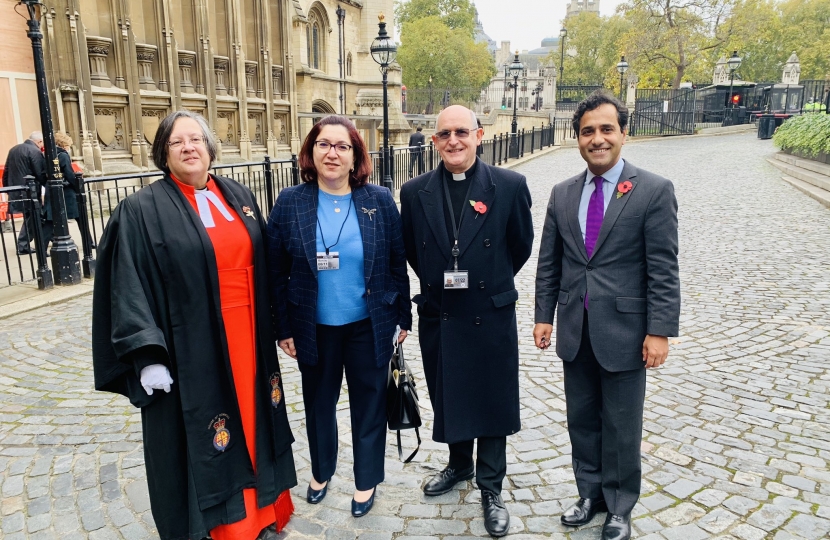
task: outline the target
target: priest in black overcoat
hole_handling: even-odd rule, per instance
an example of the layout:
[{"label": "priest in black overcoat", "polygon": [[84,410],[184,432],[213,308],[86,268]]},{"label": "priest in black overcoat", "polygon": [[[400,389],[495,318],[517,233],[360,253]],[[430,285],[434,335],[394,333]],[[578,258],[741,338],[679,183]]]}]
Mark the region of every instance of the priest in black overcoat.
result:
[{"label": "priest in black overcoat", "polygon": [[[440,112],[433,141],[443,160],[436,169],[405,183],[400,192],[402,222],[407,259],[420,280],[421,290],[413,299],[419,314],[419,337],[428,391],[434,409],[433,440],[450,444],[449,465],[423,487],[427,496],[449,492],[458,482],[475,477],[482,496],[487,531],[496,537],[506,533],[510,521],[500,495],[506,471],[506,437],[520,430],[518,337],[515,304],[519,297],[513,278],[531,255],[533,236],[530,194],[523,175],[489,166],[475,156],[483,134],[472,111],[462,106],[451,106]],[[474,468],[473,441],[478,440],[477,462]]]},{"label": "priest in black overcoat", "polygon": [[[92,342],[96,390],[120,393],[141,409],[145,460],[152,512],[161,540],[202,539],[216,526],[236,522],[247,516],[242,494],[244,488],[256,488],[258,507],[274,504],[280,494],[297,484],[291,445],[294,441],[289,426],[276,349],[271,308],[268,295],[264,239],[265,221],[250,189],[230,179],[210,175],[231,208],[242,219],[253,246],[256,371],[256,471],[251,461],[243,433],[221,309],[219,279],[213,246],[198,214],[167,171],[165,177],[127,197],[116,207],[99,244],[93,301]],[[150,394],[142,386],[142,368],[158,364],[167,368],[173,381],[168,392],[157,390]]]}]

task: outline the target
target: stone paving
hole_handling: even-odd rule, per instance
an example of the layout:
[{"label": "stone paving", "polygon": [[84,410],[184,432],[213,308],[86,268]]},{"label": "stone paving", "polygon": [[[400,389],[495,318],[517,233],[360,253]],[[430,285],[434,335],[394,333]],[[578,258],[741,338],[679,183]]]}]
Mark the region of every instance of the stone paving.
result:
[{"label": "stone paving", "polygon": [[[714,538],[789,540],[827,538],[830,533],[830,314],[830,211],[783,183],[763,158],[775,151],[770,143],[745,135],[642,141],[626,146],[622,154],[633,162],[674,180],[680,205],[683,312],[680,338],[674,339],[668,365],[649,374],[643,448],[644,492],[634,514],[635,536],[646,539],[691,540]],[[0,537],[9,540],[157,538],[149,508],[141,442],[140,416],[122,397],[93,392],[90,362],[90,296],[7,319],[0,335]],[[281,537],[374,540],[485,537],[477,491],[469,481],[446,495],[428,499],[419,490],[424,478],[445,466],[447,447],[429,442],[431,414],[422,383],[425,441],[414,463],[402,467],[390,436],[386,464],[387,474],[371,514],[356,521],[349,513],[352,482],[347,400],[340,402],[341,448],[340,467],[322,504],[310,507],[302,497],[310,474],[296,364],[282,360],[301,485],[294,490],[297,512]],[[553,352],[539,353],[531,342],[535,256],[518,276],[523,431],[508,439],[509,470],[504,493],[511,515],[511,538],[598,539],[604,514],[577,531],[559,525],[559,513],[577,497],[570,462],[561,365]],[[566,148],[521,166],[533,193],[535,223],[539,232],[550,186],[584,168],[576,148]],[[406,343],[414,369],[421,371],[414,334]],[[407,432],[404,443],[411,448],[415,438]]]}]

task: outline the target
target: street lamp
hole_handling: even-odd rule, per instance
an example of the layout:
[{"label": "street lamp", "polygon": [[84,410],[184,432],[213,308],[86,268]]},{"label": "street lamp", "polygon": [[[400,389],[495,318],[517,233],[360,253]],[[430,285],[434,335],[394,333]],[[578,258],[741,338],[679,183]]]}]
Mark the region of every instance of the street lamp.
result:
[{"label": "street lamp", "polygon": [[517,117],[517,102],[518,80],[519,76],[522,74],[524,67],[519,58],[519,52],[518,49],[515,53],[514,59],[509,68],[509,72],[513,77],[513,83],[508,83],[508,87],[512,87],[514,91],[513,108],[513,115],[511,127],[511,141],[510,146],[511,152],[511,156],[515,158],[518,157],[518,140]]},{"label": "street lamp", "polygon": [[742,58],[738,56],[737,51],[733,51],[732,56],[727,60],[727,64],[729,68],[730,72],[730,91],[729,98],[730,106],[734,109],[734,103],[732,102],[733,90],[734,77],[734,73],[740,66],[742,62]]},{"label": "street lamp", "polygon": [[567,31],[565,27],[562,27],[559,34],[560,36],[560,69],[559,67],[560,75],[560,80],[559,84],[562,84],[564,68],[564,46],[565,40],[567,36]]},{"label": "street lamp", "polygon": [[81,271],[78,250],[68,231],[65,203],[63,193],[63,177],[59,168],[47,87],[42,43],[43,35],[40,29],[39,18],[42,4],[36,0],[21,0],[17,5],[23,4],[27,8],[28,14],[27,22],[29,30],[27,35],[32,42],[34,65],[41,123],[44,140],[44,147],[47,164],[47,178],[53,222],[53,235],[51,251],[52,275],[39,271],[39,280],[43,278],[42,288],[50,288],[54,277],[54,282],[60,285],[67,285],[81,283]]},{"label": "street lamp", "polygon": [[429,99],[428,108],[426,112],[426,114],[432,114],[433,110],[432,91],[432,77],[430,74],[428,82],[429,88]]},{"label": "street lamp", "polygon": [[627,71],[629,67],[628,63],[625,58],[622,54],[620,62],[616,66],[617,70],[620,75],[620,100],[623,101],[623,76]]},{"label": "street lamp", "polygon": [[383,149],[382,172],[383,185],[393,192],[393,189],[390,167],[391,156],[389,150],[389,130],[387,86],[388,84],[388,67],[396,58],[397,48],[394,42],[389,36],[386,30],[385,18],[383,14],[379,14],[379,33],[372,43],[370,50],[373,60],[380,65],[380,69],[382,74],[383,94],[383,122],[384,126],[383,135]]}]

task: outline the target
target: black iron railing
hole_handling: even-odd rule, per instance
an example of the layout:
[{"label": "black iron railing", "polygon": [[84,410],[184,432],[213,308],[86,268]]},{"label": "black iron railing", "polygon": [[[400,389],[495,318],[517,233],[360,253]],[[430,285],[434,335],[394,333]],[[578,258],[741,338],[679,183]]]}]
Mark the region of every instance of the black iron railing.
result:
[{"label": "black iron railing", "polygon": [[[1,286],[37,281],[40,289],[52,283],[52,276],[47,261],[47,253],[40,221],[41,205],[34,179],[30,177],[32,181],[26,186],[0,187],[0,199],[7,217],[0,235],[0,245],[2,249],[3,271]],[[32,216],[39,216],[35,220]]]}]

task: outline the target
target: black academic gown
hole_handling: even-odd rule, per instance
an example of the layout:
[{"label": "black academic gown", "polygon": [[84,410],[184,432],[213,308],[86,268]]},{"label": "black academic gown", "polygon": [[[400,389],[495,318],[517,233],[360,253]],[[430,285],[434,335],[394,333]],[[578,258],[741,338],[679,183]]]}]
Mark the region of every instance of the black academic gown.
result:
[{"label": "black academic gown", "polygon": [[[256,487],[260,508],[273,503],[281,492],[297,484],[291,445],[294,440],[289,427],[283,392],[273,404],[271,377],[279,372],[270,305],[266,285],[267,275],[263,239],[265,223],[251,191],[227,178],[213,177],[228,202],[243,219],[254,247],[257,336],[257,470],[254,474],[242,430],[221,312],[218,275],[213,247],[199,217],[169,176],[126,198],[114,211],[99,244],[93,304],[93,358],[96,390],[120,393],[141,409],[146,468],[153,517],[162,540],[201,539],[216,525],[236,522],[245,516],[242,489]],[[170,394],[157,389],[149,397],[139,383],[141,368],[158,363],[167,366],[174,381]],[[224,450],[214,445],[218,420],[222,418],[230,439]],[[244,219],[246,208],[254,211],[257,219]]]}]

